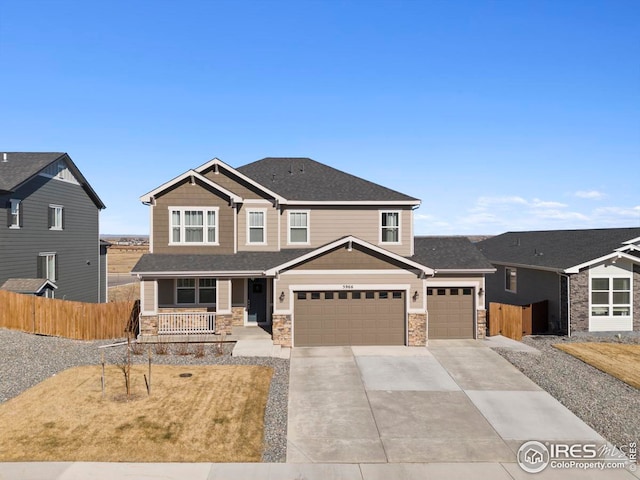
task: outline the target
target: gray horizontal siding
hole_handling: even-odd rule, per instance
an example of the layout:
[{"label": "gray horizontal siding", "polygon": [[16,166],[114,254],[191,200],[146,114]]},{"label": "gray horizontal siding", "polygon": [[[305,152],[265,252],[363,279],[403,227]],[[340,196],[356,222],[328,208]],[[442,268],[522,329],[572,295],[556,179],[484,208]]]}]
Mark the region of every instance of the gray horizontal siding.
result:
[{"label": "gray horizontal siding", "polygon": [[[88,302],[99,302],[99,285],[98,276],[100,272],[98,219],[99,211],[82,187],[68,182],[38,176],[11,195],[0,196],[0,283],[9,278],[37,276],[37,257],[40,252],[53,252],[57,253],[58,271],[56,298]],[[22,199],[23,225],[21,229],[9,229],[7,225],[7,201],[11,198]],[[64,209],[64,231],[51,231],[48,227],[48,209],[50,204],[62,205]]]}]

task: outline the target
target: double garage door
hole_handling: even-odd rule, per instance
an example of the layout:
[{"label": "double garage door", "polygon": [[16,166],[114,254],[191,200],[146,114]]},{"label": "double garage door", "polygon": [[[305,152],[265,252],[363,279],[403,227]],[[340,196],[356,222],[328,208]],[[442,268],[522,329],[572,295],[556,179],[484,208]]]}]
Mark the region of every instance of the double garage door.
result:
[{"label": "double garage door", "polygon": [[325,291],[319,292],[302,291],[294,293],[294,346],[388,345],[405,345],[405,293],[401,291]]},{"label": "double garage door", "polygon": [[474,288],[439,288],[427,288],[428,334],[428,339],[474,339]]}]

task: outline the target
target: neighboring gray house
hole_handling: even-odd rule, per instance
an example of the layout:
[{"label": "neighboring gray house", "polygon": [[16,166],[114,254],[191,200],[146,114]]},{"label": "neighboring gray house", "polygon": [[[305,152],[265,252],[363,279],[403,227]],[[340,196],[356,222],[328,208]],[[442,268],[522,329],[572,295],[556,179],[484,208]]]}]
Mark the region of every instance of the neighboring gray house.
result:
[{"label": "neighboring gray house", "polygon": [[603,229],[510,232],[476,243],[479,249],[497,269],[497,274],[486,278],[486,301],[522,305],[549,300],[549,331],[569,333],[577,331],[623,331],[640,330],[640,228],[613,228]]},{"label": "neighboring gray house", "polygon": [[34,285],[39,282],[27,282],[34,279],[49,279],[56,287],[27,293],[42,294],[62,299],[88,302],[104,302],[107,298],[106,245],[99,242],[99,212],[106,207],[71,159],[66,153],[35,153],[12,152],[0,154],[0,209],[4,209],[4,224],[0,224],[0,286],[5,285],[4,289],[14,290]]}]

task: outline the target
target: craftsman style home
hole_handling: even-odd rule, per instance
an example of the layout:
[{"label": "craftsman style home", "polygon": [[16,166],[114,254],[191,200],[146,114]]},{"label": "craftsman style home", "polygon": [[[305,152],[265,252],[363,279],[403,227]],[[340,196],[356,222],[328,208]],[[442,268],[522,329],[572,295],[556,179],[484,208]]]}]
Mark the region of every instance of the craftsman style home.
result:
[{"label": "craftsman style home", "polygon": [[16,292],[86,302],[105,302],[107,297],[106,244],[99,241],[99,213],[105,206],[67,153],[37,153],[11,152],[0,154],[0,209],[4,210],[4,224],[0,229],[0,289]]},{"label": "craftsman style home", "polygon": [[497,269],[497,274],[487,279],[487,301],[519,305],[548,300],[548,331],[569,334],[573,332],[630,331],[640,331],[640,228],[611,228],[601,229],[509,232],[479,242],[478,247]]},{"label": "craftsman style home", "polygon": [[428,338],[477,338],[485,335],[484,275],[495,270],[465,237],[414,237],[413,216],[421,201],[306,158],[267,158],[235,169],[216,158],[182,174],[142,196],[140,200],[150,208],[150,253],[142,257],[132,272],[141,279],[141,336],[151,338],[161,335],[216,335],[230,333],[233,326],[270,325],[274,344],[285,346],[341,345],[425,345]]}]

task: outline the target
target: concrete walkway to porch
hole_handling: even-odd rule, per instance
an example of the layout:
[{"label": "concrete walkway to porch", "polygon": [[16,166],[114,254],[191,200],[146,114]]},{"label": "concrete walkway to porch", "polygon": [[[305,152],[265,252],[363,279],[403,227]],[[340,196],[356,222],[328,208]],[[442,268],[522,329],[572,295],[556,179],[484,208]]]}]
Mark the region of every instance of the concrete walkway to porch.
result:
[{"label": "concrete walkway to porch", "polygon": [[240,327],[234,326],[232,329],[232,334],[226,338],[236,342],[231,356],[238,357],[271,357],[287,359],[290,358],[291,348],[283,348],[279,345],[274,345],[269,331],[260,326],[248,326]]}]

